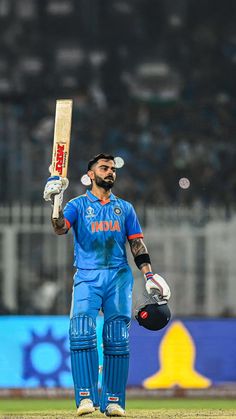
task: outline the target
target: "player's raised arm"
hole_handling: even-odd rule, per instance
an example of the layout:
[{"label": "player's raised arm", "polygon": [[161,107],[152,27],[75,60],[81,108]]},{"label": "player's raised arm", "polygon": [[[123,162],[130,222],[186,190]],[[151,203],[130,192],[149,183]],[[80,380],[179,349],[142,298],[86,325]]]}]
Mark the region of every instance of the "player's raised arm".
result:
[{"label": "player's raised arm", "polygon": [[159,299],[168,301],[171,295],[170,289],[164,278],[157,274],[153,274],[151,264],[150,257],[148,253],[147,248],[142,238],[135,238],[133,239],[129,239],[129,242],[132,254],[133,254],[136,265],[142,272],[146,281],[146,289],[149,294],[158,294]]},{"label": "player's raised arm", "polygon": [[68,232],[69,228],[64,217],[63,211],[60,208],[59,213],[59,218],[57,219],[51,218],[52,225],[56,234],[61,235],[65,234]]}]

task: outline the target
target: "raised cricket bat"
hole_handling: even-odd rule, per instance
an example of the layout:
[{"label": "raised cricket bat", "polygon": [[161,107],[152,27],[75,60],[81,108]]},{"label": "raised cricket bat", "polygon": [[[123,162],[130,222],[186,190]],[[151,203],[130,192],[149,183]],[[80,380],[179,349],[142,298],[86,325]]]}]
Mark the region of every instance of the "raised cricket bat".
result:
[{"label": "raised cricket bat", "polygon": [[[73,101],[69,99],[57,100],[56,103],[55,121],[54,130],[54,138],[52,158],[51,172],[51,176],[67,177],[68,162],[69,154],[70,140],[71,132],[72,110]],[[52,217],[56,220],[59,216],[59,196],[57,193],[54,197],[53,212]]]}]

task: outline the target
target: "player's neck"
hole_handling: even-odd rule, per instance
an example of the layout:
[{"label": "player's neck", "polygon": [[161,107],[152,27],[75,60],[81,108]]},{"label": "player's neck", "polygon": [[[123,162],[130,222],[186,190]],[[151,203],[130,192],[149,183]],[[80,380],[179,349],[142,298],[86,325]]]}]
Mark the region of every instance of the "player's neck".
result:
[{"label": "player's neck", "polygon": [[106,190],[102,188],[97,186],[98,185],[93,185],[92,189],[91,190],[92,194],[96,196],[99,200],[103,201],[108,200],[111,194],[111,192],[110,188],[107,192]]}]

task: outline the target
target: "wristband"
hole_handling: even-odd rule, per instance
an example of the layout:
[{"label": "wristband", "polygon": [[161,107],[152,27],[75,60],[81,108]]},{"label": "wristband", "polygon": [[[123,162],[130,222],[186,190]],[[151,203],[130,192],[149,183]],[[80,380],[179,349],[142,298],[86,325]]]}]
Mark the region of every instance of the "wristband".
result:
[{"label": "wristband", "polygon": [[153,273],[152,272],[148,272],[143,275],[145,276],[147,281],[151,279],[152,281],[153,277]]},{"label": "wristband", "polygon": [[54,175],[56,176],[50,176],[47,180],[47,181],[56,180],[60,180],[60,176]]},{"label": "wristband", "polygon": [[146,264],[151,264],[150,257],[148,253],[144,253],[139,255],[134,258],[135,263],[138,268],[139,270],[141,266],[141,265]]}]

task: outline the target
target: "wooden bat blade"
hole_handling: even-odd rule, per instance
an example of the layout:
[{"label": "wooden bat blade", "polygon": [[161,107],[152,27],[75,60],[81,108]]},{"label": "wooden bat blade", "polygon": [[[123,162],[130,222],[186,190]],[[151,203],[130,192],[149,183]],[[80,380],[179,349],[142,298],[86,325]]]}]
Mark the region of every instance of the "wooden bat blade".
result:
[{"label": "wooden bat blade", "polygon": [[[54,130],[54,138],[52,160],[51,171],[51,175],[54,176],[67,177],[68,164],[70,141],[71,132],[72,112],[72,108],[73,102],[69,99],[65,99],[63,100],[57,100],[56,103],[55,121]],[[59,196],[55,195],[54,199],[53,212],[53,218],[59,218]]]},{"label": "wooden bat blade", "polygon": [[56,105],[55,121],[54,132],[54,140],[52,161],[51,174],[56,175],[63,177],[67,177],[68,162],[70,142],[71,129],[72,113],[72,100],[68,99],[63,100],[57,100]]}]

